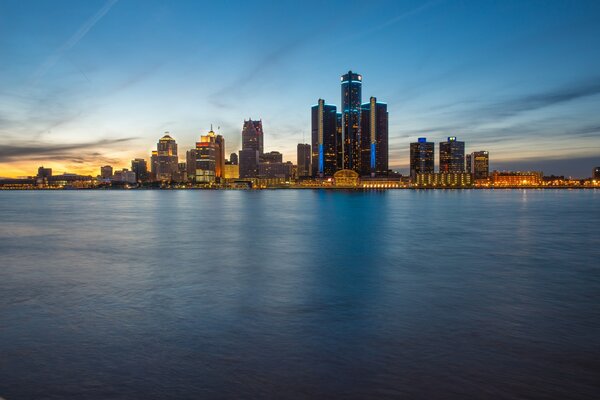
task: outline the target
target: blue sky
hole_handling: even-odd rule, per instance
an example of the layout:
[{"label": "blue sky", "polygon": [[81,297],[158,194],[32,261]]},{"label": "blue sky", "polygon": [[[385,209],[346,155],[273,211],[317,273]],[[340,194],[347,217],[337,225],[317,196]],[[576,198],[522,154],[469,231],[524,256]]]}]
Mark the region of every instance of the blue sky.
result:
[{"label": "blue sky", "polygon": [[296,143],[310,139],[310,107],[319,98],[340,105],[339,75],[350,69],[363,74],[363,101],[373,95],[388,104],[390,119],[390,166],[406,173],[408,169],[408,144],[422,135],[436,142],[453,135],[466,142],[467,151],[490,150],[492,169],[543,169],[545,173],[587,177],[600,160],[600,3],[596,1],[283,1],[279,2],[189,1],[25,1],[1,0],[0,5],[0,161],[0,176],[31,175],[39,164],[61,171],[98,173],[98,167],[106,163],[125,168],[133,157],[147,157],[164,131],[169,131],[179,144],[180,156],[214,124],[226,138],[227,153],[239,150],[241,129],[244,118],[263,119],[266,150],[278,150],[294,163]]}]

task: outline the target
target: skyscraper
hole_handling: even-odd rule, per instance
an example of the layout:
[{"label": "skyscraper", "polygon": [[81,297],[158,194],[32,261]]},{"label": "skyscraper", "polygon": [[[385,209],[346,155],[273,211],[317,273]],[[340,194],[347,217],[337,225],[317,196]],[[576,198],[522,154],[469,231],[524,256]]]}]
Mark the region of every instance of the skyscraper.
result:
[{"label": "skyscraper", "polygon": [[137,158],[131,161],[131,168],[132,172],[134,172],[136,176],[136,181],[141,182],[146,181],[148,178],[148,172],[146,160],[139,158]]},{"label": "skyscraper", "polygon": [[410,143],[410,173],[411,179],[415,179],[417,174],[424,173],[434,173],[434,148],[435,146],[433,142],[427,142],[427,138],[419,138],[417,142]]},{"label": "skyscraper", "polygon": [[299,143],[297,146],[297,173],[298,177],[307,177],[311,175],[311,144],[303,144]]},{"label": "skyscraper", "polygon": [[230,160],[229,160],[231,165],[238,165],[238,154],[236,153],[231,153],[230,156]]},{"label": "skyscraper", "polygon": [[264,137],[263,133],[262,120],[256,121],[250,119],[244,122],[242,133],[242,150],[253,149],[258,151],[260,157],[263,153],[263,143]]},{"label": "skyscraper", "polygon": [[474,179],[487,179],[489,176],[489,153],[486,151],[478,151],[467,155],[467,167],[466,172],[471,173]]},{"label": "skyscraper", "polygon": [[593,173],[592,177],[595,179],[600,179],[600,167],[595,167],[593,171]]},{"label": "skyscraper", "polygon": [[439,172],[447,172],[456,173],[465,172],[465,143],[456,140],[456,137],[448,137],[447,142],[440,142],[439,159]]},{"label": "skyscraper", "polygon": [[[220,135],[216,135],[212,128],[207,135],[202,135],[199,142],[197,142],[195,151],[190,151],[188,158],[194,157],[194,179],[196,183],[208,184],[217,182],[222,176],[224,168],[224,138]],[[191,170],[188,167],[188,176]]]},{"label": "skyscraper", "polygon": [[247,148],[239,151],[239,178],[256,178],[258,175],[259,151],[252,148]]},{"label": "skyscraper", "polygon": [[371,97],[369,103],[362,104],[361,127],[361,175],[382,176],[387,174],[388,170],[388,119],[387,104],[378,102],[375,97]]},{"label": "skyscraper", "polygon": [[159,141],[157,145],[156,174],[156,178],[159,180],[171,180],[174,174],[178,173],[178,165],[177,144],[175,140],[166,132],[164,136]]},{"label": "skyscraper", "polygon": [[342,152],[343,169],[350,169],[360,173],[361,171],[361,114],[362,76],[351,71],[341,76],[341,81],[342,135],[343,139]]},{"label": "skyscraper", "polygon": [[343,169],[343,130],[342,123],[343,117],[341,112],[337,112],[336,115],[336,162],[337,170]]},{"label": "skyscraper", "polygon": [[318,177],[331,176],[337,171],[337,145],[336,141],[337,131],[337,111],[335,105],[325,104],[324,99],[319,99],[318,104],[312,107],[311,117],[312,123],[312,175]]}]

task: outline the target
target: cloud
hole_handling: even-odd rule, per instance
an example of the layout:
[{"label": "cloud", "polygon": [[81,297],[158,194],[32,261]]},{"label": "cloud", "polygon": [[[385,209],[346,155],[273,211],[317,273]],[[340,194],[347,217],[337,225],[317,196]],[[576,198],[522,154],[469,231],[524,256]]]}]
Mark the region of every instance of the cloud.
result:
[{"label": "cloud", "polygon": [[118,0],[107,0],[103,6],[90,18],[64,43],[42,63],[35,73],[32,79],[33,84],[37,83],[61,58],[65,53],[78,44],[93,27],[106,15]]},{"label": "cloud", "polygon": [[113,145],[124,142],[132,141],[137,138],[129,137],[130,138],[110,139],[104,139],[92,142],[72,144],[64,144],[60,145],[52,144],[31,144],[27,143],[20,145],[8,145],[0,147],[0,162],[7,162],[26,159],[46,159],[50,157],[63,158],[73,158],[74,156],[69,152],[77,150],[96,149],[100,147]]}]

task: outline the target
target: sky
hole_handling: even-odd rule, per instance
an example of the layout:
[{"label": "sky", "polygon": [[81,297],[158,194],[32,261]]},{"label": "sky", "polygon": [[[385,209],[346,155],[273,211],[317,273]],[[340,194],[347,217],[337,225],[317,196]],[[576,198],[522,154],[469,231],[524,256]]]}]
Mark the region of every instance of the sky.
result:
[{"label": "sky", "polygon": [[320,98],[340,106],[340,75],[350,70],[363,75],[363,102],[373,95],[389,105],[390,168],[408,173],[409,143],[422,136],[437,143],[452,135],[466,142],[466,152],[489,150],[491,170],[543,170],[545,174],[590,177],[592,168],[600,165],[600,1],[453,0],[413,1],[186,1],[124,0],[46,1],[0,0],[0,177],[33,176],[39,166],[52,167],[55,173],[70,172],[97,175],[102,164],[127,169],[134,157],[148,158],[160,137],[167,131],[178,142],[180,159],[213,124],[225,138],[227,154],[239,150],[244,119],[263,119],[265,151],[278,151],[295,164],[297,143],[310,141],[310,108]]}]

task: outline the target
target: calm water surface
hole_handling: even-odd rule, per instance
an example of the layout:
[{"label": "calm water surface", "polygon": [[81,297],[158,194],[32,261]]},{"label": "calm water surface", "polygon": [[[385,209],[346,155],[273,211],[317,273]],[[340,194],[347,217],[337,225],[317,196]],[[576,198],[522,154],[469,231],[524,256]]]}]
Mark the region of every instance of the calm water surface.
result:
[{"label": "calm water surface", "polygon": [[600,191],[515,190],[346,192],[281,190],[277,191],[124,191],[0,192],[0,398],[15,399],[396,398],[592,399],[600,397]]}]

